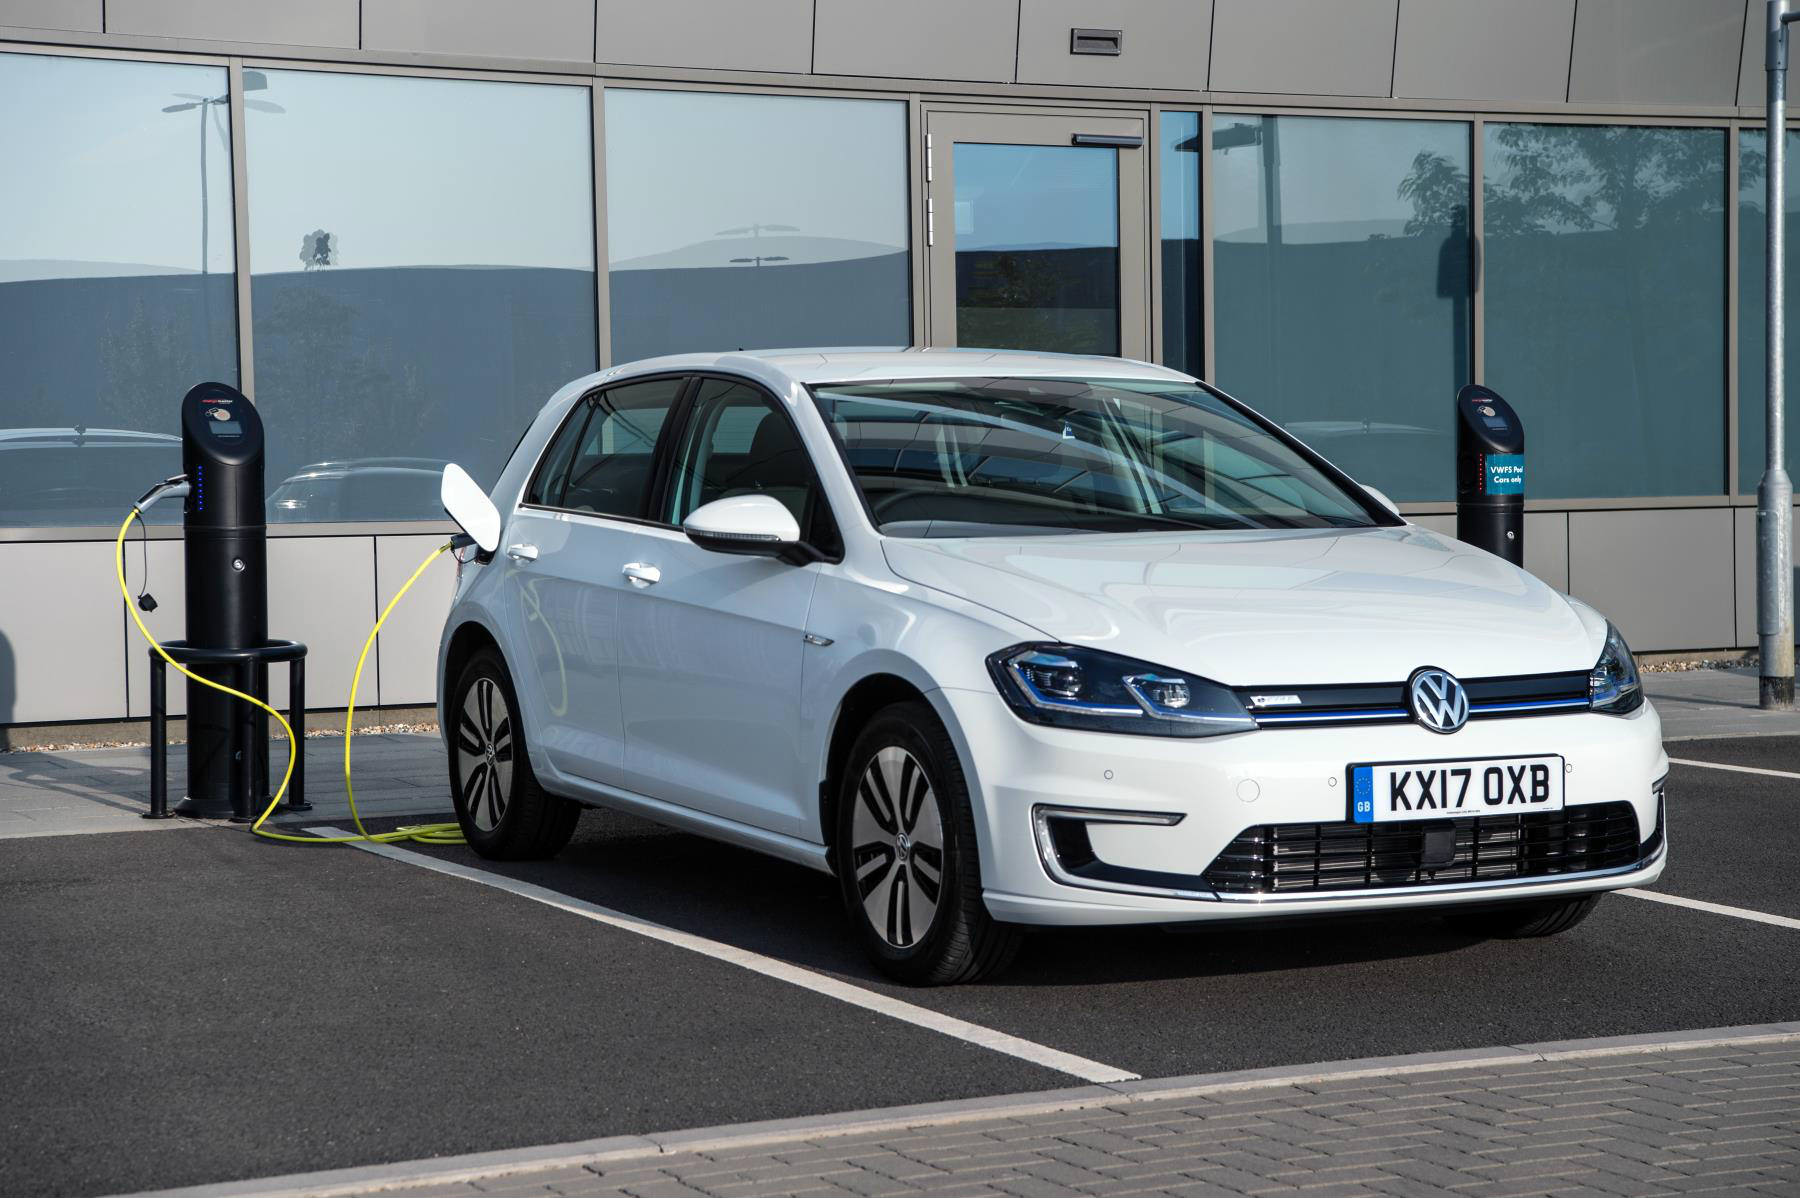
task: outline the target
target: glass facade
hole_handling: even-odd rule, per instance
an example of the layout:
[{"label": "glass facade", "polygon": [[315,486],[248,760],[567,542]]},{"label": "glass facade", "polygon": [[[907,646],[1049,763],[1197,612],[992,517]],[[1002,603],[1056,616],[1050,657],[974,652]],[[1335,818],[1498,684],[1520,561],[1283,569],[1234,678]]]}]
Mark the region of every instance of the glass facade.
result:
[{"label": "glass facade", "polygon": [[1160,122],[1160,250],[1162,318],[1162,362],[1197,377],[1204,377],[1203,295],[1201,211],[1202,195],[1200,115],[1192,112],[1164,112]]},{"label": "glass facade", "polygon": [[456,459],[483,485],[493,484],[520,434],[557,387],[597,367],[590,92],[582,87],[271,70],[246,114],[256,400],[268,426],[269,519],[310,522],[441,518],[437,479],[445,462]]},{"label": "glass facade", "polygon": [[[222,67],[0,54],[0,126],[0,296],[0,527],[115,525],[147,485],[182,469],[174,416],[181,396],[198,381],[238,382],[230,132],[226,107],[227,71]],[[178,504],[151,509],[157,519],[179,518]]]},{"label": "glass facade", "polygon": [[829,345],[904,345],[911,341],[905,104],[894,101],[608,88],[605,95],[606,201],[612,359],[617,362],[679,352]]},{"label": "glass facade", "polygon": [[[1475,369],[1525,415],[1530,443],[1529,499],[1610,504],[1753,493],[1762,469],[1764,160],[1762,132],[1743,120],[1682,127],[1483,118],[1479,147],[1471,118],[1150,111],[1153,205],[1140,201],[1135,151],[992,136],[938,147],[955,186],[926,217],[927,186],[908,167],[935,101],[639,86],[248,68],[242,72],[243,145],[234,145],[226,66],[0,53],[0,100],[32,117],[0,128],[0,197],[0,529],[107,528],[146,485],[179,469],[174,403],[198,380],[247,381],[270,432],[270,519],[291,522],[438,520],[437,470],[452,459],[491,484],[527,422],[556,388],[600,364],[599,293],[607,295],[607,362],[718,348],[912,343],[915,298],[954,304],[960,344],[1117,354],[1147,314],[1162,362],[1205,376],[1209,330],[1215,380],[1393,499],[1440,505],[1451,499],[1450,398]],[[941,267],[913,259],[929,219],[954,231],[953,290],[914,292]],[[1738,471],[1728,478],[1727,354],[1736,353]],[[593,161],[595,104],[603,111],[604,170]],[[238,369],[239,319],[248,319],[252,360]],[[233,162],[242,167],[249,206],[234,211]],[[1736,345],[1727,345],[1726,288],[1738,303]],[[1735,201],[1738,257],[1727,262],[1727,223]],[[251,271],[247,305],[236,291],[239,266]]]},{"label": "glass facade", "polygon": [[1510,399],[1527,422],[1528,496],[1542,498],[1715,495],[1725,490],[1725,133],[1718,129],[1492,123],[1487,124],[1484,187],[1485,382]]},{"label": "glass facade", "polygon": [[1213,119],[1209,161],[1213,206],[1214,337],[1218,385],[1275,419],[1354,477],[1398,500],[1445,500],[1453,494],[1452,403],[1458,387],[1469,380],[1472,294],[1470,272],[1470,126],[1461,122],[1216,114]]},{"label": "glass facade", "polygon": [[[1737,488],[1742,494],[1755,494],[1763,473],[1766,448],[1766,236],[1766,156],[1767,136],[1762,130],[1744,130],[1739,137],[1738,322],[1738,428],[1739,462]],[[1785,325],[1786,362],[1785,395],[1787,399],[1786,468],[1791,478],[1800,472],[1800,421],[1795,421],[1795,397],[1800,395],[1800,303],[1792,293],[1793,280],[1800,279],[1800,250],[1796,250],[1794,215],[1800,212],[1800,193],[1790,164],[1785,205],[1787,239],[1784,244],[1786,268],[1790,286]],[[1800,161],[1800,134],[1790,130],[1787,137],[1787,162]]]}]

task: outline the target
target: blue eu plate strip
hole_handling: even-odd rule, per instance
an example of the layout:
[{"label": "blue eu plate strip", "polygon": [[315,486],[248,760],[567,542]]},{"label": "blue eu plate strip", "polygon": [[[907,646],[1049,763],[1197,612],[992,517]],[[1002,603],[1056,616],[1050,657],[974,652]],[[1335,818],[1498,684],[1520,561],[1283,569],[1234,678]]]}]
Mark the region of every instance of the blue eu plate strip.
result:
[{"label": "blue eu plate strip", "polygon": [[1353,821],[1357,823],[1372,823],[1374,819],[1373,808],[1373,794],[1372,767],[1362,766],[1353,768],[1352,777]]}]

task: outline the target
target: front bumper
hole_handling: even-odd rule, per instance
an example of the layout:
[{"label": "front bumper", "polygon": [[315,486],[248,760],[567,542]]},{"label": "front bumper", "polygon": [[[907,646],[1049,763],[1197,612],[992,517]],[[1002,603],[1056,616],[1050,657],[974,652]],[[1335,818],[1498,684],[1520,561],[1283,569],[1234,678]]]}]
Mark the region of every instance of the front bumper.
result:
[{"label": "front bumper", "polygon": [[[1272,729],[1199,740],[1178,740],[1048,728],[1024,723],[992,692],[946,689],[940,696],[949,707],[976,810],[986,903],[996,919],[1023,924],[1082,925],[1199,921],[1443,906],[1574,894],[1648,884],[1659,876],[1666,860],[1666,837],[1658,837],[1659,785],[1667,771],[1658,718],[1649,703],[1628,718],[1584,712],[1481,721],[1445,737],[1411,725]],[[1201,875],[1245,829],[1269,825],[1330,824],[1348,820],[1347,766],[1359,762],[1519,756],[1555,753],[1565,758],[1565,807],[1629,803],[1645,852],[1627,864],[1575,873],[1322,892],[1230,894],[1214,890]],[[1060,867],[1037,813],[1047,808],[1093,812],[1086,839],[1113,882],[1078,878]]]}]

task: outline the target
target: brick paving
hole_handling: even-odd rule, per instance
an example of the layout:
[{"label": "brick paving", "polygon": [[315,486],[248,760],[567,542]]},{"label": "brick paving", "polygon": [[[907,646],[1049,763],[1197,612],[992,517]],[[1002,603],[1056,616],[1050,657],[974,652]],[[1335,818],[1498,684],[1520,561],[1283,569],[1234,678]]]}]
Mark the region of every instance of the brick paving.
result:
[{"label": "brick paving", "polygon": [[964,1198],[1090,1198],[1294,1195],[1304,1198],[1532,1198],[1656,1198],[1663,1195],[1800,1195],[1800,1041],[1583,1057],[1307,1084],[1227,1089],[1014,1118],[985,1118],[875,1133],[769,1142],[729,1150],[669,1153],[379,1191],[397,1198],[872,1198],[925,1194]]}]

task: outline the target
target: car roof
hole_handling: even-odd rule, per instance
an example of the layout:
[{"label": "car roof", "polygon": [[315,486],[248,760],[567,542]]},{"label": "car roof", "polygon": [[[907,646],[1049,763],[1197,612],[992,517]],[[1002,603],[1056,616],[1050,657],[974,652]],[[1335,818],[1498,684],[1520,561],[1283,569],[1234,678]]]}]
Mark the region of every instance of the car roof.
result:
[{"label": "car roof", "polygon": [[610,380],[637,374],[681,370],[722,370],[765,377],[776,374],[796,383],[810,384],[905,378],[980,377],[996,376],[1071,377],[1188,381],[1190,376],[1159,365],[1115,357],[980,349],[904,348],[800,348],[675,355],[627,363],[602,373]]}]

